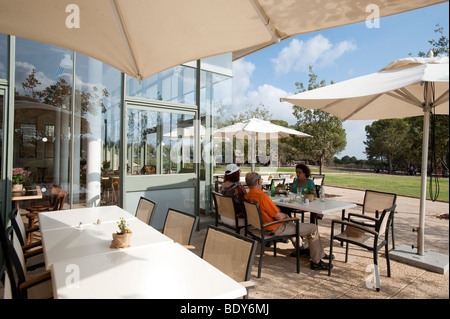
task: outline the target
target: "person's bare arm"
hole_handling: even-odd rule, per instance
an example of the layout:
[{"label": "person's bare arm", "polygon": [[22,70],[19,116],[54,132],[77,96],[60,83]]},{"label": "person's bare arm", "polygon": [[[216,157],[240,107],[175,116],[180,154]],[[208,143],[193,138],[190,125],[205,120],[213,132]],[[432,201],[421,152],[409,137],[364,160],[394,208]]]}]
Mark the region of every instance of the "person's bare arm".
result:
[{"label": "person's bare arm", "polygon": [[283,220],[290,217],[289,216],[289,215],[286,214],[281,212],[279,212],[273,217],[277,220]]}]

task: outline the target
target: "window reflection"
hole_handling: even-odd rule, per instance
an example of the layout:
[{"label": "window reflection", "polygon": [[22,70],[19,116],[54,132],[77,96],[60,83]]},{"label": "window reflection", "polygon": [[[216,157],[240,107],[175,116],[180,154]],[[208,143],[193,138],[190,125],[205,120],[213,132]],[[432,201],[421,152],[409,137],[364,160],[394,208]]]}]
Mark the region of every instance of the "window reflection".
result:
[{"label": "window reflection", "polygon": [[155,111],[151,110],[128,109],[127,162],[127,174],[133,175],[170,174],[194,172],[193,158],[194,154],[194,115]]},{"label": "window reflection", "polygon": [[137,79],[127,76],[126,96],[144,98],[169,102],[195,105],[196,101],[196,96],[195,92],[196,86],[196,70],[193,68],[185,66],[177,66],[170,69],[143,80],[140,85]]},{"label": "window reflection", "polygon": [[77,58],[76,77],[76,93],[74,111],[75,115],[74,132],[74,173],[74,196],[78,204],[92,205],[119,205],[119,154],[120,132],[120,107],[121,103],[120,90],[120,72],[105,64],[92,58],[79,54]]},{"label": "window reflection", "polygon": [[[13,167],[22,167],[32,172],[27,185],[40,185],[41,189],[50,191],[54,185],[68,192],[69,189],[70,139],[72,87],[72,65],[62,65],[61,62],[66,54],[72,55],[68,50],[29,40],[18,38],[16,42],[15,86],[14,141]],[[52,135],[49,135],[49,127],[52,127]],[[70,200],[67,196],[66,203]]]}]

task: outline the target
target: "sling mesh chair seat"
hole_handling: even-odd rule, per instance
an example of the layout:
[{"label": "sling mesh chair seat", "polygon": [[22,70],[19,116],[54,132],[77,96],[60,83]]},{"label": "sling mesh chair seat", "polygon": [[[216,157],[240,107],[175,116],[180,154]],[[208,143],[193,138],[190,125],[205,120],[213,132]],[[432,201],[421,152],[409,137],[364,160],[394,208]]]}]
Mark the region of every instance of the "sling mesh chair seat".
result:
[{"label": "sling mesh chair seat", "polygon": [[205,238],[202,254],[203,259],[245,287],[247,290],[254,287],[254,283],[250,281],[252,267],[256,250],[257,242],[254,240],[246,237],[239,234],[233,233],[227,230],[212,226],[209,226]]},{"label": "sling mesh chair seat", "polygon": [[176,242],[190,249],[196,248],[192,246],[193,233],[197,226],[199,218],[198,216],[193,216],[184,212],[169,208],[167,214],[163,228],[162,234],[164,234]]},{"label": "sling mesh chair seat", "polygon": [[[273,242],[274,246],[274,257],[276,257],[276,241],[283,240],[295,237],[296,249],[298,253],[299,249],[300,238],[299,233],[299,218],[288,218],[283,220],[264,223],[258,203],[252,202],[244,199],[244,205],[245,207],[248,225],[255,226],[252,228],[248,227],[245,234],[250,236],[254,239],[260,242],[261,249],[258,270],[258,278],[261,278],[261,273],[262,261],[266,244],[267,243]],[[295,222],[296,226],[296,233],[291,235],[276,236],[270,231],[266,231],[267,227],[278,224],[288,223],[291,222]],[[296,257],[296,267],[297,273],[300,273],[300,262],[299,255],[297,252]]]},{"label": "sling mesh chair seat", "polygon": [[156,207],[156,203],[153,201],[144,197],[140,197],[140,198],[136,211],[136,217],[148,225],[151,225],[153,213]]},{"label": "sling mesh chair seat", "polygon": [[234,230],[238,235],[241,229],[245,229],[247,226],[247,220],[244,212],[243,216],[236,216],[236,207],[232,196],[224,195],[216,192],[212,192],[216,214],[215,219],[215,226],[221,225]]},{"label": "sling mesh chair seat", "polygon": [[[387,277],[391,276],[388,244],[389,240],[389,229],[395,207],[395,205],[382,211],[380,217],[376,218],[362,214],[348,213],[348,220],[332,220],[331,228],[330,251],[331,256],[333,252],[333,244],[334,240],[340,241],[342,243],[346,242],[345,261],[347,264],[348,258],[349,244],[356,245],[373,252],[373,263],[375,266],[375,286],[378,292],[380,289],[380,282],[378,266],[378,251],[384,247],[387,265]],[[335,236],[335,226],[340,225],[346,229],[339,234]],[[363,219],[371,222],[373,224],[362,225],[359,221]],[[332,263],[332,259],[330,259],[330,266],[328,271],[328,275],[331,276]],[[352,218],[357,218],[358,222],[354,222]]]}]

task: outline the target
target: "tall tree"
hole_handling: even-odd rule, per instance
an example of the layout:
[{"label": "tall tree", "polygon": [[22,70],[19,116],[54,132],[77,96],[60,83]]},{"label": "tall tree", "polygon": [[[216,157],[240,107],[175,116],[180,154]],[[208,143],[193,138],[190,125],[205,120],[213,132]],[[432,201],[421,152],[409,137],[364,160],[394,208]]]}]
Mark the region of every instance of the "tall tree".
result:
[{"label": "tall tree", "polygon": [[[297,106],[293,106],[293,111],[294,115],[297,119],[295,129],[313,136],[312,138],[297,138],[293,137],[296,147],[302,151],[304,155],[306,155],[318,162],[320,173],[322,172],[322,168],[326,159],[331,158],[336,154],[345,149],[346,145],[346,132],[342,125],[342,120],[326,112],[315,109],[308,109]],[[313,66],[309,66],[309,74],[308,90],[312,90],[326,85],[325,79],[317,83],[318,76],[313,72]],[[302,82],[296,82],[298,93],[306,91]],[[332,80],[331,84],[335,83]]]},{"label": "tall tree", "polygon": [[407,161],[408,157],[407,154],[413,142],[408,138],[409,126],[407,122],[403,119],[384,119],[373,122],[371,125],[365,127],[367,140],[363,142],[366,146],[366,154],[371,158],[385,158],[388,162],[388,169],[389,173],[391,175],[394,161]]}]

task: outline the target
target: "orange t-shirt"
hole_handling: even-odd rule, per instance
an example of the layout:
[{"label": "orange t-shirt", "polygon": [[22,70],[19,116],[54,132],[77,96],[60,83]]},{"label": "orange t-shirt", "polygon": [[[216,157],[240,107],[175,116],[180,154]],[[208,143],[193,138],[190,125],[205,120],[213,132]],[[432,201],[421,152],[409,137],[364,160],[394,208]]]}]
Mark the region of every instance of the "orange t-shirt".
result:
[{"label": "orange t-shirt", "polygon": [[[257,202],[259,205],[263,220],[263,224],[277,220],[273,217],[280,212],[279,208],[275,205],[268,195],[262,191],[258,189],[249,189],[249,191],[244,197],[247,201]],[[272,231],[281,225],[277,224],[267,227],[266,230]]]}]

